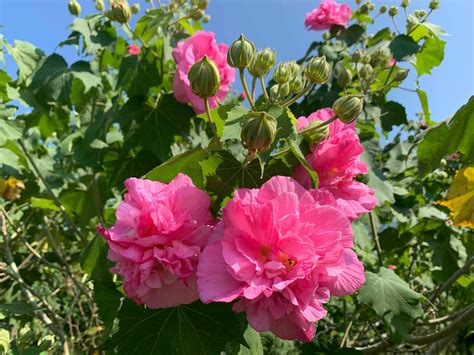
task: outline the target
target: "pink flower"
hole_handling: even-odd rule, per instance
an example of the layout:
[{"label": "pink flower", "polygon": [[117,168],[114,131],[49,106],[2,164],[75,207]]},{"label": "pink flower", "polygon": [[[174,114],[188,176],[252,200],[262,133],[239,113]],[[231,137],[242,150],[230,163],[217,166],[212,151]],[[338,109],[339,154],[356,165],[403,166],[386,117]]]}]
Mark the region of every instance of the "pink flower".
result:
[{"label": "pink flower", "polygon": [[208,100],[211,108],[217,107],[219,101],[223,101],[230,90],[230,84],[234,82],[235,78],[235,70],[227,64],[227,54],[228,46],[224,44],[217,44],[215,40],[215,35],[211,32],[198,31],[186,40],[179,42],[177,46],[172,52],[177,66],[173,84],[173,89],[175,97],[180,103],[191,103],[196,113],[201,113],[205,111],[203,100],[191,92],[188,76],[189,70],[193,64],[201,59],[205,54],[214,61],[219,70],[221,82],[220,89],[216,95]]},{"label": "pink flower", "polygon": [[333,206],[319,206],[310,193],[290,177],[275,176],[258,189],[240,189],[235,192],[235,197],[224,207],[222,220],[202,253],[197,273],[199,294],[204,303],[237,301],[233,307],[236,312],[246,311],[249,324],[259,332],[270,331],[282,338],[309,341],[314,337],[314,322],[324,317],[327,312],[322,306],[333,295],[340,296],[353,294],[365,281],[364,270],[352,249],[353,239],[350,221]]},{"label": "pink flower", "polygon": [[392,56],[389,61],[389,66],[391,67],[395,65],[396,65],[396,61]]},{"label": "pink flower", "polygon": [[314,9],[310,12],[306,14],[305,21],[305,26],[310,30],[323,30],[331,28],[332,25],[338,25],[346,27],[351,16],[351,10],[349,6],[345,4],[340,5],[336,2],[332,0],[322,0],[319,6]]},{"label": "pink flower", "polygon": [[128,46],[128,51],[129,55],[139,55],[141,51],[141,48],[138,46],[133,44]]},{"label": "pink flower", "polygon": [[393,271],[397,269],[397,266],[393,265],[389,265],[388,268],[389,269]]},{"label": "pink flower", "polygon": [[[366,164],[360,160],[360,156],[363,151],[363,147],[360,142],[355,129],[355,122],[347,125],[338,120],[329,124],[329,137],[311,148],[311,153],[306,156],[306,160],[318,174],[319,183],[318,190],[312,190],[313,197],[322,205],[335,205],[349,218],[353,220],[359,215],[370,211],[376,206],[377,200],[374,196],[374,191],[364,184],[353,180],[358,174],[368,174]],[[296,125],[298,130],[301,130],[314,120],[326,121],[335,114],[329,107],[317,111],[308,117],[300,117]],[[300,165],[294,172],[295,179],[307,188],[311,188],[312,184],[308,172]]]},{"label": "pink flower", "polygon": [[190,178],[182,174],[178,174],[175,179],[168,184],[148,180],[129,178],[125,182],[128,191],[116,212],[116,224],[109,229],[98,227],[98,231],[107,241],[109,248],[108,258],[117,264],[110,271],[123,276],[124,290],[128,297],[140,304],[145,304],[151,308],[163,308],[176,306],[180,304],[188,304],[198,299],[195,273],[200,253],[205,245],[212,230],[212,218],[209,211],[210,199],[208,195],[194,186]]}]

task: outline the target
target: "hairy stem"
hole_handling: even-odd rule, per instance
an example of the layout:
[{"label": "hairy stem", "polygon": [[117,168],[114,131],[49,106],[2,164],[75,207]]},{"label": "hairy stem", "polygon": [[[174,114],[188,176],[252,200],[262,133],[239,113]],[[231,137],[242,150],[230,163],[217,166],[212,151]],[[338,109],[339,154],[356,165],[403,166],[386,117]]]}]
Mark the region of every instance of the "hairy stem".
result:
[{"label": "hairy stem", "polygon": [[243,68],[240,68],[239,71],[240,78],[245,94],[250,105],[253,111],[257,111],[253,100],[248,88],[245,77],[245,73]]}]

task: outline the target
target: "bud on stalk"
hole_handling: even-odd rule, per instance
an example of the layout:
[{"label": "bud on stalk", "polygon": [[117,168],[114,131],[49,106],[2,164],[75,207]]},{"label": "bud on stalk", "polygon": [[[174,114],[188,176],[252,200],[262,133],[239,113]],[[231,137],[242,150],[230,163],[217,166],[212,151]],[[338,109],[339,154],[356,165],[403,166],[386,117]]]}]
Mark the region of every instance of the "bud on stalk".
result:
[{"label": "bud on stalk", "polygon": [[206,99],[215,96],[219,90],[220,86],[220,75],[217,67],[214,62],[205,55],[201,60],[192,65],[188,73],[188,77],[190,84],[191,89],[193,93],[201,98]]},{"label": "bud on stalk", "polygon": [[279,63],[277,67],[273,73],[273,78],[276,83],[281,84],[285,83],[289,81],[291,77],[291,70],[288,64],[289,63]]},{"label": "bud on stalk", "polygon": [[320,142],[328,137],[329,133],[329,125],[325,124],[320,120],[313,120],[301,133],[303,137],[310,147]]},{"label": "bud on stalk", "polygon": [[268,149],[275,140],[277,129],[277,120],[272,116],[264,112],[251,112],[245,116],[241,136],[241,140],[243,147],[249,151],[249,155]]},{"label": "bud on stalk", "polygon": [[439,0],[433,0],[429,3],[429,7],[431,10],[435,10],[439,8]]},{"label": "bud on stalk", "polygon": [[394,80],[400,82],[404,80],[408,77],[409,71],[409,69],[399,69],[394,75]]},{"label": "bud on stalk", "polygon": [[134,3],[130,8],[132,13],[135,14],[137,14],[140,10],[140,4],[138,3]]},{"label": "bud on stalk", "polygon": [[227,60],[229,65],[236,68],[242,69],[250,66],[255,55],[256,50],[254,44],[245,38],[245,37],[242,33],[239,38],[232,43],[228,51],[227,56]]},{"label": "bud on stalk", "polygon": [[104,11],[105,7],[103,0],[95,0],[95,8],[99,11],[101,12]]},{"label": "bud on stalk", "polygon": [[337,79],[338,84],[341,88],[345,88],[350,85],[350,84],[352,80],[352,74],[350,70],[346,68],[343,68],[339,73]]},{"label": "bud on stalk", "polygon": [[399,10],[398,9],[396,6],[391,6],[388,13],[389,13],[389,16],[393,17],[397,15]]},{"label": "bud on stalk", "polygon": [[111,19],[118,22],[122,24],[127,23],[130,19],[132,15],[132,13],[130,7],[126,1],[127,0],[118,0],[120,1],[116,1],[112,2],[111,7]]},{"label": "bud on stalk", "polygon": [[327,62],[325,56],[320,57],[316,57],[311,59],[308,63],[305,69],[305,74],[308,80],[312,83],[319,84],[323,84],[327,82],[329,78],[331,71],[331,67]]},{"label": "bud on stalk", "polygon": [[332,108],[336,115],[343,123],[348,124],[354,121],[361,113],[363,109],[363,96],[361,95],[349,94],[351,95],[346,95],[341,97],[334,102]]},{"label": "bud on stalk", "polygon": [[81,5],[75,0],[70,0],[68,4],[68,9],[72,16],[77,16],[80,14],[81,10]]}]

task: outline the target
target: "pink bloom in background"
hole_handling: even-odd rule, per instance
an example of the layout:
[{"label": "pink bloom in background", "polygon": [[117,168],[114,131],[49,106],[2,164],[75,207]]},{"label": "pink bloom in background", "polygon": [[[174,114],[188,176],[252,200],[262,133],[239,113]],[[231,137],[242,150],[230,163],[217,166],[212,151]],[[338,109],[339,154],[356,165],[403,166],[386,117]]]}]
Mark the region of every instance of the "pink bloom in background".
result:
[{"label": "pink bloom in background", "polygon": [[393,58],[390,58],[389,62],[389,66],[394,66],[396,64],[396,60],[392,57]]},{"label": "pink bloom in background", "polygon": [[222,222],[218,225],[202,253],[197,272],[199,293],[203,303],[239,301],[232,306],[236,312],[246,311],[249,324],[259,332],[270,331],[282,338],[309,341],[314,337],[314,322],[324,317],[327,311],[321,306],[327,302],[331,295],[340,296],[352,294],[365,282],[364,269],[352,248],[353,238],[350,221],[335,207],[318,205],[310,193],[290,177],[277,176],[269,180],[259,189],[240,189],[235,192],[235,196],[223,209]]},{"label": "pink bloom in background", "polygon": [[109,246],[108,258],[117,264],[109,270],[123,277],[124,290],[128,297],[140,304],[145,304],[151,308],[162,308],[171,307],[181,304],[188,304],[198,299],[195,273],[200,253],[205,245],[212,230],[212,217],[209,210],[210,199],[207,194],[194,186],[190,178],[182,174],[178,174],[175,179],[168,184],[143,179],[129,178],[124,182],[128,191],[116,212],[116,224],[109,229],[98,227],[98,231],[106,239]]},{"label": "pink bloom in background", "polygon": [[[360,156],[363,151],[363,147],[360,143],[355,127],[355,122],[347,125],[337,120],[329,125],[329,137],[311,148],[311,153],[305,157],[308,162],[318,174],[319,185],[317,190],[311,190],[314,197],[320,204],[337,206],[347,217],[353,220],[363,213],[371,211],[377,203],[373,190],[362,183],[353,180],[358,174],[367,174],[367,168],[365,163],[360,161]],[[314,120],[326,121],[335,114],[329,107],[317,111],[308,117],[299,117],[296,129],[301,130]],[[310,177],[304,167],[300,166],[294,172],[295,179],[307,188],[311,188],[312,184]]]},{"label": "pink bloom in background", "polygon": [[228,46],[224,44],[216,44],[215,35],[211,32],[197,31],[190,37],[184,41],[179,42],[176,48],[173,49],[173,56],[177,65],[176,72],[173,83],[173,89],[175,97],[180,103],[191,103],[196,113],[201,113],[205,111],[203,100],[191,92],[188,76],[188,72],[192,65],[206,55],[214,61],[219,70],[221,82],[220,89],[216,95],[208,100],[211,108],[217,107],[219,101],[223,101],[230,90],[230,84],[234,82],[235,78],[235,70],[227,64],[227,54]]},{"label": "pink bloom in background", "polygon": [[128,46],[128,53],[131,55],[139,55],[141,51],[141,48],[138,46],[133,44]]},{"label": "pink bloom in background", "polygon": [[305,26],[310,30],[322,30],[329,29],[333,25],[347,26],[349,20],[351,16],[351,10],[349,6],[345,4],[339,4],[332,0],[322,0],[319,6],[314,9],[310,12],[306,14],[305,21]]}]

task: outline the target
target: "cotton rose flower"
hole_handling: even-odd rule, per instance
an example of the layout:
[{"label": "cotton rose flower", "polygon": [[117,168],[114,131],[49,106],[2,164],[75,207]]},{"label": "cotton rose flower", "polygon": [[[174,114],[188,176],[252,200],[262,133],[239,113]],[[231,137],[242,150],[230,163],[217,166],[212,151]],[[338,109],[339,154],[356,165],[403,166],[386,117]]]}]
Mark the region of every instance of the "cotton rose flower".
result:
[{"label": "cotton rose flower", "polygon": [[391,67],[395,65],[396,63],[396,61],[392,56],[389,61],[389,66]]},{"label": "cotton rose flower", "polygon": [[200,113],[205,112],[203,99],[200,98],[191,91],[188,73],[192,65],[203,58],[206,55],[213,60],[219,71],[221,83],[218,93],[214,96],[208,99],[210,108],[216,107],[219,101],[223,101],[230,90],[230,84],[235,81],[235,72],[234,68],[230,67],[227,62],[227,54],[228,46],[221,43],[216,43],[215,36],[212,32],[197,31],[190,37],[184,41],[179,42],[176,48],[174,48],[172,53],[177,66],[173,84],[173,90],[175,98],[182,103],[191,103],[196,113]]},{"label": "cotton rose flower", "polygon": [[141,48],[137,45],[133,44],[128,46],[128,54],[131,55],[139,55],[141,51]]},{"label": "cotton rose flower", "polygon": [[305,21],[305,26],[310,30],[321,30],[330,29],[332,25],[338,25],[346,27],[351,16],[351,11],[349,6],[345,4],[339,4],[335,1],[331,0],[322,0],[319,6],[314,9],[310,12],[306,14]]},{"label": "cotton rose flower", "polygon": [[[311,153],[307,155],[306,159],[318,175],[318,190],[312,190],[313,197],[321,204],[337,206],[349,219],[353,220],[363,213],[369,212],[377,205],[377,200],[374,195],[374,191],[364,184],[353,179],[358,175],[368,173],[366,164],[359,159],[364,149],[355,130],[355,122],[346,125],[339,120],[336,120],[329,125],[329,134],[328,138],[311,147]],[[326,121],[335,115],[331,108],[325,108],[315,112],[307,117],[299,117],[296,126],[298,130],[302,130],[311,122],[315,120]],[[309,190],[312,186],[311,178],[304,167],[300,166],[294,170],[294,178]]]},{"label": "cotton rose flower", "polygon": [[324,317],[327,313],[323,306],[332,295],[341,296],[353,294],[365,281],[363,266],[352,249],[353,239],[350,221],[335,207],[318,205],[310,193],[290,177],[275,176],[258,189],[239,189],[223,210],[222,219],[202,253],[197,272],[199,293],[203,303],[237,301],[232,308],[237,312],[246,312],[249,324],[259,332],[270,331],[281,338],[309,341],[314,337],[314,322]]},{"label": "cotton rose flower", "polygon": [[134,178],[126,179],[125,184],[128,191],[116,212],[116,224],[109,229],[98,226],[98,231],[106,240],[109,246],[108,258],[117,264],[109,270],[122,276],[124,290],[128,297],[140,304],[144,304],[151,308],[164,308],[191,303],[198,299],[198,295],[195,274],[200,253],[205,245],[212,230],[212,217],[209,210],[210,198],[206,193],[194,186],[190,178],[183,174],[179,174],[169,184]]}]

